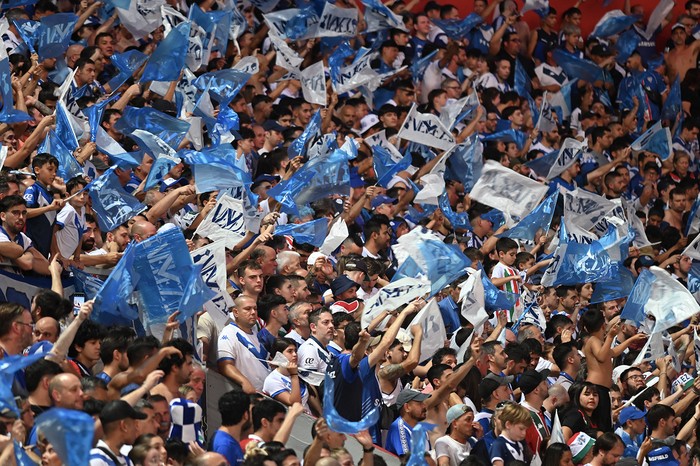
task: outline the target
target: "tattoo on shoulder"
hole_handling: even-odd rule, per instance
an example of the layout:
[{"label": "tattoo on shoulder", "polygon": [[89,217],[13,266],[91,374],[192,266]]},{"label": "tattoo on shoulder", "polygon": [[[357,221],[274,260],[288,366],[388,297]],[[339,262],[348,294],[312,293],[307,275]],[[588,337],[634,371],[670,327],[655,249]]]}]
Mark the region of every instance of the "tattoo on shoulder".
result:
[{"label": "tattoo on shoulder", "polygon": [[381,368],[379,374],[381,378],[388,379],[392,379],[394,380],[399,378],[405,374],[405,370],[401,364],[390,364]]}]

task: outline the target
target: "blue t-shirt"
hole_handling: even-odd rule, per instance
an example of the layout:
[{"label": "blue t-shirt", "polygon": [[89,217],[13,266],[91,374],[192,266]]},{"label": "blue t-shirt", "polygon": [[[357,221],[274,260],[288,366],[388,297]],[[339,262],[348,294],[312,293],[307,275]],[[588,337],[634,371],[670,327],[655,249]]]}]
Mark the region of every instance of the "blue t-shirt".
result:
[{"label": "blue t-shirt", "polygon": [[[32,241],[34,246],[44,257],[48,258],[50,253],[50,248],[53,230],[53,225],[56,218],[56,211],[50,211],[38,216],[26,220],[26,234]],[[38,182],[36,182],[26,189],[23,197],[27,203],[27,208],[31,209],[43,207],[50,205],[54,199],[47,189]]]},{"label": "blue t-shirt", "polygon": [[653,449],[648,453],[647,458],[649,466],[679,466],[679,462],[674,456],[670,447],[665,445],[658,448]]},{"label": "blue t-shirt", "polygon": [[382,398],[381,393],[374,369],[370,367],[366,356],[361,360],[357,368],[353,369],[350,364],[351,354],[343,353],[333,360],[329,376],[334,382],[334,405],[339,414],[344,418],[354,422],[358,421],[368,414],[374,407],[381,404]]},{"label": "blue t-shirt", "polygon": [[385,447],[386,450],[399,456],[410,452],[411,447],[412,429],[400,416],[391,425],[388,431]]},{"label": "blue t-shirt", "polygon": [[495,460],[502,460],[505,466],[512,461],[517,460],[524,461],[524,456],[525,446],[524,442],[513,442],[500,435],[494,441],[490,448],[489,453],[491,464]]},{"label": "blue t-shirt", "polygon": [[231,466],[235,466],[242,463],[244,459],[244,453],[239,442],[226,432],[219,430],[217,430],[212,438],[210,451],[216,452],[222,454],[227,460]]}]

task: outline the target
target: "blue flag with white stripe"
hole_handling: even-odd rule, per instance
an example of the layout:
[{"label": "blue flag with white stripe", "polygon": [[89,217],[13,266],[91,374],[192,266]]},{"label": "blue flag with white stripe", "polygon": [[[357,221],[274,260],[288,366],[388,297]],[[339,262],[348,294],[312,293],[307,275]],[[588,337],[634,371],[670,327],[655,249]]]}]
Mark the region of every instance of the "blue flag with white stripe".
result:
[{"label": "blue flag with white stripe", "polygon": [[377,183],[379,186],[386,187],[393,177],[398,173],[407,169],[411,164],[412,158],[410,154],[406,154],[400,161],[394,162],[389,151],[380,145],[376,145],[372,147],[374,169],[378,180]]},{"label": "blue flag with white stripe", "polygon": [[229,144],[221,144],[223,145],[204,148],[200,151],[188,150],[179,151],[178,155],[192,168],[195,185],[198,193],[216,191],[234,187],[249,186],[252,182],[250,174],[231,161],[235,158],[235,149]]},{"label": "blue flag with white stripe", "polygon": [[251,74],[239,70],[231,69],[226,69],[215,71],[204,74],[196,79],[193,84],[201,91],[208,91],[213,99],[219,102],[220,106],[225,106],[229,104],[251,77]]},{"label": "blue flag with white stripe", "polygon": [[135,49],[120,53],[115,53],[109,59],[118,72],[107,84],[107,85],[113,93],[121,86],[148,60],[148,56],[141,52]]},{"label": "blue flag with white stripe", "polygon": [[63,463],[68,466],[76,466],[90,464],[90,452],[94,436],[95,420],[88,414],[78,410],[55,407],[49,410],[45,411],[36,418],[35,423],[36,429],[41,431],[56,452]]},{"label": "blue flag with white stripe", "polygon": [[472,12],[462,20],[458,19],[444,20],[434,19],[433,22],[436,26],[443,30],[449,38],[458,41],[467,37],[472,30],[483,22],[483,18],[478,14]]},{"label": "blue flag with white stripe", "polygon": [[656,279],[653,273],[646,269],[642,269],[636,280],[625,305],[620,315],[621,320],[632,320],[638,327],[645,320],[646,314],[644,310],[645,305],[651,295],[652,285]]},{"label": "blue flag with white stripe", "polygon": [[592,61],[584,59],[560,49],[553,50],[553,57],[555,61],[564,71],[569,79],[577,78],[592,83],[603,79],[603,73],[601,68]]},{"label": "blue flag with white stripe", "polygon": [[138,274],[132,269],[135,258],[135,243],[130,243],[125,249],[121,258],[104,282],[96,294],[92,318],[96,321],[105,324],[112,321],[121,319],[125,323],[139,318],[138,309],[129,304],[138,279]]},{"label": "blue flag with white stripe", "polygon": [[114,230],[116,227],[124,223],[146,209],[146,206],[140,203],[136,198],[125,191],[114,172],[115,167],[111,167],[101,176],[88,185],[90,196],[92,200],[92,206],[97,218],[97,221],[102,231],[107,232]]},{"label": "blue flag with white stripe", "polygon": [[5,355],[0,361],[0,410],[8,409],[13,412],[19,417],[21,414],[13,395],[12,388],[13,382],[16,373],[24,369],[33,363],[45,357],[46,353],[39,351],[31,355],[25,356],[20,354],[16,355]]},{"label": "blue flag with white stripe", "polygon": [[290,236],[298,243],[303,244],[310,244],[316,247],[321,247],[328,233],[328,218],[321,218],[312,221],[299,224],[291,223],[279,226],[275,228],[275,235]]},{"label": "blue flag with white stripe", "polygon": [[620,10],[613,10],[608,12],[599,20],[591,34],[592,37],[596,37],[604,39],[622,32],[641,19],[641,15],[626,15]]},{"label": "blue flag with white stripe", "polygon": [[414,59],[410,67],[411,73],[414,83],[421,81],[424,75],[427,68],[432,62],[434,58],[437,54],[438,50],[434,50],[429,54],[422,57],[418,59]]},{"label": "blue flag with white stripe", "polygon": [[536,233],[541,230],[546,234],[549,230],[556,206],[559,193],[560,192],[556,191],[549,196],[539,205],[516,225],[500,235],[500,237],[504,237],[534,241]]}]

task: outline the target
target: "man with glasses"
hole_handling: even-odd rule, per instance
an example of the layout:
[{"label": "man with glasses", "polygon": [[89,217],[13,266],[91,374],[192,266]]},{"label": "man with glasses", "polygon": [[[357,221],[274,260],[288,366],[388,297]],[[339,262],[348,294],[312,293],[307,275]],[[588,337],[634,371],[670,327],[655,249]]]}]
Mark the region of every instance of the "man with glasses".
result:
[{"label": "man with glasses", "polygon": [[34,327],[30,311],[15,303],[0,303],[0,360],[7,355],[15,355],[19,354],[32,343],[32,336]]},{"label": "man with glasses", "polygon": [[643,372],[638,367],[631,367],[620,374],[620,385],[622,392],[623,399],[627,400],[636,394],[645,387],[645,382]]},{"label": "man with glasses", "polygon": [[18,195],[4,197],[0,202],[0,267],[11,272],[33,271],[43,275],[49,275],[49,263],[34,246],[30,238],[24,232],[27,216],[26,201]]}]

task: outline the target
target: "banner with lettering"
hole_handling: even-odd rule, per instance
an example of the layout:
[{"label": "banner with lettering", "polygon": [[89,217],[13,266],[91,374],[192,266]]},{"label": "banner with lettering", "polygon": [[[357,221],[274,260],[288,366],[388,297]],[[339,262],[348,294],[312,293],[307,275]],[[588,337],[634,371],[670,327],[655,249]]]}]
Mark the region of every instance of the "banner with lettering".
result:
[{"label": "banner with lettering", "polygon": [[564,221],[568,229],[573,231],[577,227],[584,231],[588,231],[601,222],[617,207],[613,202],[600,196],[578,188],[573,191],[563,191],[563,198]]},{"label": "banner with lettering", "polygon": [[446,151],[451,149],[455,144],[455,140],[451,133],[440,120],[436,115],[418,112],[415,102],[398,133],[399,138],[438,148]]},{"label": "banner with lettering", "polygon": [[[567,138],[564,142],[559,150],[556,160],[550,169],[546,177],[547,180],[551,180],[565,171],[575,163],[587,146],[587,142],[579,142],[578,140],[571,138]],[[544,99],[543,101],[543,108],[544,106]]]},{"label": "banner with lettering", "polygon": [[421,342],[421,350],[419,360],[422,361],[429,359],[438,350],[443,347],[447,336],[444,322],[436,298],[432,298],[423,309],[416,314],[408,328],[416,324],[420,324],[423,329],[423,334]]},{"label": "banner with lettering", "polygon": [[246,233],[243,202],[226,195],[220,197],[217,203],[204,220],[200,224],[195,233],[202,237],[206,237],[213,241],[223,240],[226,247],[231,249],[244,237]]},{"label": "banner with lettering", "polygon": [[[361,322],[363,328],[366,328],[371,322],[375,318],[384,310],[395,310],[417,298],[430,293],[431,285],[429,281],[406,277],[389,284],[382,288],[374,295],[365,301],[365,306]],[[388,317],[376,328],[380,330],[384,329],[389,319]]]},{"label": "banner with lettering", "polygon": [[300,80],[304,98],[308,103],[321,105],[325,107],[327,102],[326,83],[323,60],[316,63],[304,69],[300,74]]},{"label": "banner with lettering", "polygon": [[224,241],[219,240],[191,252],[192,259],[194,264],[202,267],[201,271],[204,282],[216,295],[213,299],[204,304],[204,308],[212,318],[220,331],[222,330],[229,320],[229,309],[234,305],[233,300],[230,295],[226,292],[227,284],[226,259],[225,246]]},{"label": "banner with lettering", "polygon": [[354,8],[340,8],[329,2],[326,2],[319,21],[317,37],[348,37],[355,36],[357,32],[358,16],[358,10]]}]

